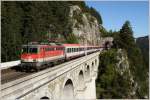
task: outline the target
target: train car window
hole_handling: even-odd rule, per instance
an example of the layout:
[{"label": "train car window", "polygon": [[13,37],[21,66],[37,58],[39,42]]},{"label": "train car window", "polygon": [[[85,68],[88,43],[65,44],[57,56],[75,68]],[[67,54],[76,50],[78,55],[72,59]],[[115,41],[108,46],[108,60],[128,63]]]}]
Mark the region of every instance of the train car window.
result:
[{"label": "train car window", "polygon": [[48,51],[48,48],[46,48],[45,51]]},{"label": "train car window", "polygon": [[69,54],[70,50],[69,49],[71,48],[67,48],[67,51]]},{"label": "train car window", "polygon": [[70,47],[69,49],[69,53],[71,53],[72,52]]}]

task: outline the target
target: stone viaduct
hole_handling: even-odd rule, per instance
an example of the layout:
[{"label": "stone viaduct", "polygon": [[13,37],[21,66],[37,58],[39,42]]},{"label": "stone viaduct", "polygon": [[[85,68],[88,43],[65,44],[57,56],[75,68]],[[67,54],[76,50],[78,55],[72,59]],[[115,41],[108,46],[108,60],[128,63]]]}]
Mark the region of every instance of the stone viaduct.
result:
[{"label": "stone viaduct", "polygon": [[96,99],[95,78],[96,80],[97,75],[99,60],[99,56],[100,52],[97,52],[92,54],[84,56],[56,66],[51,68],[46,69],[37,73],[32,74],[22,78],[3,84],[2,83],[1,90],[1,99],[4,100],[16,100],[14,99],[21,100],[41,100],[45,98],[47,100],[72,100],[76,99],[80,100],[87,99]]}]

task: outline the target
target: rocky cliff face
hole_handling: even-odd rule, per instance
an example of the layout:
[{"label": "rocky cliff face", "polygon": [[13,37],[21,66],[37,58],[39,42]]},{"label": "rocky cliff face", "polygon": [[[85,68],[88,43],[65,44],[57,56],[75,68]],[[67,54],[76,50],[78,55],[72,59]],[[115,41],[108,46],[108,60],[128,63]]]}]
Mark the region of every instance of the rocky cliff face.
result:
[{"label": "rocky cliff face", "polygon": [[137,88],[137,82],[134,81],[133,76],[131,73],[128,59],[126,52],[121,49],[118,49],[117,52],[117,57],[118,63],[116,63],[117,67],[116,65],[116,70],[118,73],[118,74],[127,78],[128,78],[128,79],[130,90],[128,95],[131,99],[131,97],[135,97],[136,92]]},{"label": "rocky cliff face", "polygon": [[83,45],[87,44],[90,45],[97,45],[99,44],[101,39],[100,32],[99,30],[101,26],[98,23],[97,19],[88,13],[83,13],[79,6],[77,6],[73,5],[75,6],[70,6],[69,18],[68,27],[70,27],[73,34],[75,34],[75,36],[79,39],[79,43]]}]

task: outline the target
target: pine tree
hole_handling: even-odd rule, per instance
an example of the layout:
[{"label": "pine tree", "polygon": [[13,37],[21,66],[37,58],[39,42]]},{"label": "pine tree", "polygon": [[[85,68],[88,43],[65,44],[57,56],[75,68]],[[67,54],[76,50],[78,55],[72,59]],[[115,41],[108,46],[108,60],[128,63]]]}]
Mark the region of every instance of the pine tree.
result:
[{"label": "pine tree", "polygon": [[133,36],[133,32],[129,21],[127,21],[123,24],[122,28],[121,28],[119,33],[121,34],[119,34],[120,40],[119,46],[123,48],[124,48],[128,49],[126,48],[131,47],[135,45],[134,39]]}]

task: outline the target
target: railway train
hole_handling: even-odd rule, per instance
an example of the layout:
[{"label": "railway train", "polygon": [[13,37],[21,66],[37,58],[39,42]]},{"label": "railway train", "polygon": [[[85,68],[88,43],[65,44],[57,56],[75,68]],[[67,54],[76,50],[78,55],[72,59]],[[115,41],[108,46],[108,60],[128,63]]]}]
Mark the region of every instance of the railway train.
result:
[{"label": "railway train", "polygon": [[21,66],[20,64],[21,69],[24,69],[28,71],[32,70],[39,71],[39,70],[51,65],[57,62],[62,62],[75,58],[83,56],[87,54],[88,54],[101,50],[101,47],[99,46],[85,46],[78,44],[61,44],[43,43],[29,43],[31,44],[23,45],[22,45],[21,62]]}]

